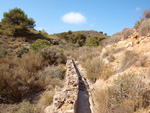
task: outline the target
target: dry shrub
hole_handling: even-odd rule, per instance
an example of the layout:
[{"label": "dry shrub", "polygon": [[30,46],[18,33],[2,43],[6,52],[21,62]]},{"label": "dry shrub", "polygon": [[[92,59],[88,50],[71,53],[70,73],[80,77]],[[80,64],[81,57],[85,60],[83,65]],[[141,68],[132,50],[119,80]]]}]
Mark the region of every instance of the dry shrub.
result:
[{"label": "dry shrub", "polygon": [[66,59],[65,55],[64,55],[62,50],[61,49],[56,47],[57,46],[52,46],[52,47],[44,49],[43,49],[41,53],[44,59],[47,63],[52,65],[52,64],[56,65],[61,64],[66,64],[67,59]]},{"label": "dry shrub", "polygon": [[93,82],[94,82],[99,78],[104,79],[102,80],[107,80],[113,73],[112,69],[111,71],[111,66],[109,65],[104,65],[102,61],[101,61],[99,57],[97,57],[95,58],[86,60],[86,61],[84,65],[84,66],[86,69],[87,74],[87,78]]},{"label": "dry shrub", "polygon": [[125,28],[124,30],[123,28],[122,35],[123,39],[127,39],[132,33],[133,35],[134,30],[130,28]]},{"label": "dry shrub", "polygon": [[142,20],[140,24],[139,25],[138,30],[141,36],[144,36],[148,34],[146,33],[150,33],[150,19],[149,18],[147,19]]},{"label": "dry shrub", "polygon": [[118,43],[116,42],[120,41],[120,40],[122,36],[122,34],[123,33],[119,32],[114,34],[109,38],[105,39],[102,44],[105,46],[112,43]]},{"label": "dry shrub", "polygon": [[50,69],[51,73],[49,71],[51,78],[48,79],[54,82],[45,82],[47,78],[43,75],[41,74],[37,74],[39,70],[43,70],[47,65],[55,65],[64,64],[66,61],[66,57],[60,52],[56,50],[51,49],[48,51],[42,51],[42,55],[39,51],[39,53],[30,52],[26,54],[23,54],[21,58],[13,57],[8,57],[0,59],[0,96],[1,94],[0,99],[3,102],[8,103],[13,102],[17,102],[21,100],[27,96],[25,95],[31,95],[39,92],[45,89],[47,85],[52,84],[53,84],[54,87],[56,83],[57,85],[58,79],[59,77],[59,81],[64,78],[65,70],[63,66],[53,67]]},{"label": "dry shrub", "polygon": [[1,73],[0,74],[0,87],[1,93],[0,91],[1,98],[2,100],[7,102],[8,101],[19,101],[23,96],[25,94],[28,92],[35,92],[41,89],[39,85],[38,83],[37,85],[35,78],[36,80],[35,74],[36,76],[36,71],[40,70],[44,64],[43,65],[42,59],[39,54],[29,53],[31,54],[25,55],[20,59],[17,59],[17,57],[9,57],[0,60],[1,65],[0,68]]},{"label": "dry shrub", "polygon": [[112,55],[120,52],[123,51],[123,48],[116,48],[118,49],[110,48],[106,48],[106,49],[102,54],[102,58],[105,58],[109,56],[112,57],[114,56]]},{"label": "dry shrub", "polygon": [[132,51],[126,51],[121,62],[121,67],[118,72],[121,72],[125,70],[135,63],[138,59],[137,54],[136,54]]},{"label": "dry shrub", "polygon": [[37,113],[45,112],[44,111],[44,110],[48,105],[52,104],[54,95],[54,90],[50,90],[52,91],[46,91],[41,95],[37,105],[36,108]]},{"label": "dry shrub", "polygon": [[150,9],[148,9],[143,12],[143,16],[146,18],[150,18]]},{"label": "dry shrub", "polygon": [[140,56],[139,60],[140,66],[145,67],[149,66],[150,64],[150,59],[148,55],[149,54],[142,54],[144,55]]},{"label": "dry shrub", "polygon": [[49,88],[51,89],[49,90],[53,89],[56,85],[60,86],[62,82],[63,78],[64,80],[65,74],[65,70],[64,65],[61,65],[57,66],[49,66],[43,70],[38,72],[37,76],[39,79],[40,84],[43,85],[44,88],[45,86]]},{"label": "dry shrub", "polygon": [[[120,76],[113,82],[112,86],[108,88],[108,93],[110,105],[110,107],[113,111],[114,110],[118,109],[118,106],[120,110],[120,107],[119,106],[123,104],[123,106],[125,102],[127,106],[127,107],[131,107],[131,111],[129,113],[131,112],[132,113],[134,109],[135,110],[140,107],[142,107],[143,101],[144,101],[143,96],[144,92],[145,92],[147,87],[145,83],[143,82],[142,77],[136,75],[134,74],[129,74],[131,73]],[[130,109],[125,109],[128,110]]]}]

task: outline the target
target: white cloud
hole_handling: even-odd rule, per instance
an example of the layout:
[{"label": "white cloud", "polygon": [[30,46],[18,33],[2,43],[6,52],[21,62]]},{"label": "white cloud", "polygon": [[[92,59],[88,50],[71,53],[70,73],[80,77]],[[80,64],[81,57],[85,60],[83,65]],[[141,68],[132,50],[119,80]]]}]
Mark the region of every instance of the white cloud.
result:
[{"label": "white cloud", "polygon": [[86,23],[86,17],[81,14],[82,13],[76,12],[71,12],[69,13],[68,13],[63,16],[62,17],[62,21],[66,23],[73,24],[82,24]]},{"label": "white cloud", "polygon": [[39,27],[38,30],[44,30],[42,29],[47,30],[47,28],[43,27]]},{"label": "white cloud", "polygon": [[136,11],[140,11],[142,9],[140,7],[136,7]]}]

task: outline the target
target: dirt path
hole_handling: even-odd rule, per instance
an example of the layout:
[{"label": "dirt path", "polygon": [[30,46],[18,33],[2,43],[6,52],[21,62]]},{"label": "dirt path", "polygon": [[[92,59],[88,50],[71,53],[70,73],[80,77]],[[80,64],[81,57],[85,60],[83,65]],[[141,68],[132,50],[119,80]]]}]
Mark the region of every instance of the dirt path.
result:
[{"label": "dirt path", "polygon": [[91,113],[90,105],[89,100],[89,96],[86,85],[83,79],[82,74],[81,76],[77,66],[73,60],[72,59],[75,68],[78,76],[79,78],[79,86],[78,101],[78,113]]}]

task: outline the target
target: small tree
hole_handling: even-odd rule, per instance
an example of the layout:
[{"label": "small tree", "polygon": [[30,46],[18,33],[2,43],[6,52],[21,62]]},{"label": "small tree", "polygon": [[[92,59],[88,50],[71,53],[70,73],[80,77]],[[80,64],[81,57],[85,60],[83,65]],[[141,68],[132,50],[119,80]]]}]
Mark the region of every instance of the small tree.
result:
[{"label": "small tree", "polygon": [[101,41],[105,39],[105,37],[101,36],[103,37],[99,37],[95,35],[95,36],[89,38],[87,42],[88,45],[91,46],[99,46]]},{"label": "small tree", "polygon": [[76,43],[80,46],[83,46],[85,44],[86,40],[86,36],[82,33],[77,33],[75,37],[77,41]]},{"label": "small tree", "polygon": [[2,27],[1,29],[5,31],[7,30],[8,31],[10,32],[7,34],[12,35],[18,35],[24,33],[24,31],[28,30],[25,28],[28,27],[33,27],[35,26],[35,22],[32,18],[28,18],[24,11],[19,8],[15,8],[11,10],[10,9],[8,13],[4,13],[3,15],[4,17],[2,20],[1,25],[2,23]]}]

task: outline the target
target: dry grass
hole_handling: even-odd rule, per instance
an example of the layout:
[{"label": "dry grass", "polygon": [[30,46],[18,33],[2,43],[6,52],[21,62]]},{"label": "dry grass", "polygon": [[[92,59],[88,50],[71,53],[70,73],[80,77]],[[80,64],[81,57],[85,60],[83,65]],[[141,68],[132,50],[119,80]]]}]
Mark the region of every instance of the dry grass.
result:
[{"label": "dry grass", "polygon": [[106,83],[102,80],[99,79],[96,83],[95,89],[93,93],[94,98],[93,98],[96,104],[95,104],[94,108],[94,112],[97,113],[110,113],[109,104],[107,92],[107,87],[108,87]]},{"label": "dry grass", "polygon": [[121,62],[121,66],[118,72],[122,72],[134,64],[138,59],[138,55],[132,51],[125,51],[125,53],[123,57]]},{"label": "dry grass", "polygon": [[35,113],[39,113],[44,112],[44,110],[48,105],[52,104],[54,95],[54,90],[50,90],[52,91],[45,91],[41,96],[39,100],[37,105],[36,106],[36,110],[37,112]]},{"label": "dry grass", "polygon": [[30,104],[30,102],[25,100],[22,102],[21,102],[19,106],[20,106],[18,110],[15,112],[12,113],[35,113],[35,108],[33,104]]},{"label": "dry grass", "polygon": [[116,48],[116,49],[109,47],[111,48],[106,48],[106,49],[102,54],[102,56],[101,54],[102,58],[111,57],[113,57],[113,54],[115,54],[119,52],[123,51],[123,48]]}]

